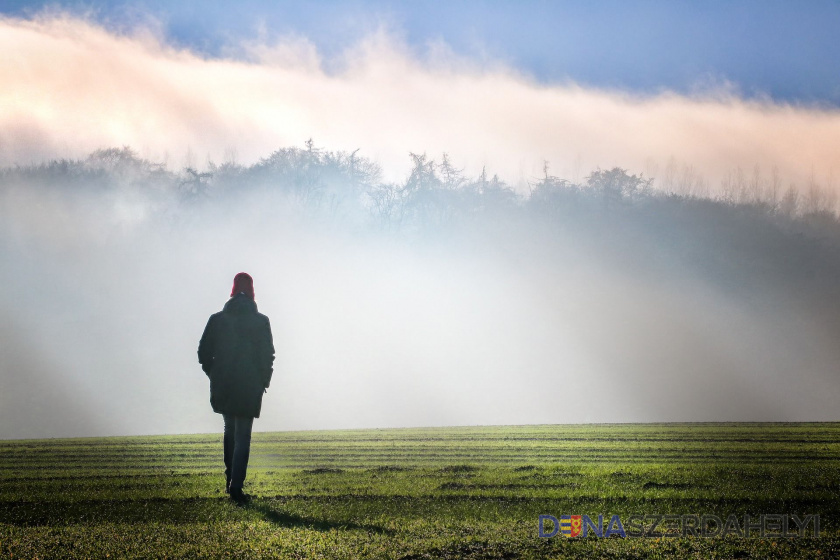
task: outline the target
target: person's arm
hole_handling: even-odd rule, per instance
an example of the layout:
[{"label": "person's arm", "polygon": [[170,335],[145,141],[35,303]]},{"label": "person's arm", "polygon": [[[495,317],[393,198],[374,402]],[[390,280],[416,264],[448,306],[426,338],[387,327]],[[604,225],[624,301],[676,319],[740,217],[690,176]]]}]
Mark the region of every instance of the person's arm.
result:
[{"label": "person's arm", "polygon": [[263,384],[265,388],[269,387],[273,372],[273,364],[275,357],[275,350],[273,344],[273,339],[268,318],[266,316],[265,324],[263,331],[262,349],[263,353]]},{"label": "person's arm", "polygon": [[214,338],[213,333],[213,316],[211,316],[205,328],[198,347],[198,360],[201,365],[203,371],[209,376],[214,358],[214,351],[213,342]]}]

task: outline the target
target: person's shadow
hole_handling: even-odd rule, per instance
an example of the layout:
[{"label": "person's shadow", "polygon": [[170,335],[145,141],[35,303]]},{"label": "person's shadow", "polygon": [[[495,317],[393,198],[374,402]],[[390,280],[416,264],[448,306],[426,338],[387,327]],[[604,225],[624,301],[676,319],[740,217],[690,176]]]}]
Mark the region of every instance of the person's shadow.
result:
[{"label": "person's shadow", "polygon": [[349,522],[336,522],[309,518],[286,512],[280,511],[259,500],[253,500],[240,506],[256,512],[267,521],[283,527],[300,527],[312,529],[319,531],[328,531],[332,529],[338,529],[361,530],[374,533],[391,535],[394,531],[378,525]]}]

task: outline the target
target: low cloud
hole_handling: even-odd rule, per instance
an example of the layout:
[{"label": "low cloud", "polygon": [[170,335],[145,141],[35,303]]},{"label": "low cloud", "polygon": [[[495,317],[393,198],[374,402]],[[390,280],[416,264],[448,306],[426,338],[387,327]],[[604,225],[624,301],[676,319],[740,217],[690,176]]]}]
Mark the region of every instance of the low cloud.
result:
[{"label": "low cloud", "polygon": [[461,59],[439,44],[418,57],[388,32],[375,33],[332,60],[324,60],[312,44],[301,38],[230,45],[230,58],[209,58],[171,45],[150,27],[119,35],[85,19],[55,14],[29,19],[0,19],[0,164],[25,163],[56,157],[80,157],[100,147],[130,145],[146,157],[177,167],[235,158],[247,164],[281,146],[300,145],[309,137],[334,150],[357,150],[381,164],[386,178],[397,180],[408,171],[408,152],[448,153],[455,164],[476,175],[482,167],[519,186],[542,175],[543,161],[549,161],[551,173],[576,181],[596,166],[620,166],[660,177],[690,168],[713,191],[732,169],[777,168],[784,185],[815,183],[836,189],[834,178],[840,168],[840,111],[744,99],[724,88],[689,97],[667,92],[652,97],[588,89],[573,84],[543,85],[501,64]]}]

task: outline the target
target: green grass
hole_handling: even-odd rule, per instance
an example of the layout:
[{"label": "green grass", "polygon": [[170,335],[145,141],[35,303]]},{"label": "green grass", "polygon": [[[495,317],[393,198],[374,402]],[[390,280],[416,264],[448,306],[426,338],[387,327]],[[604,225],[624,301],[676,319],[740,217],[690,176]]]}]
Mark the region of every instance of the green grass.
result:
[{"label": "green grass", "polygon": [[[840,558],[840,424],[679,424],[526,426],[254,433],[246,491],[256,497],[248,507],[237,507],[225,498],[220,435],[211,435],[0,441],[0,558],[263,558],[673,558]],[[680,538],[540,539],[537,534],[538,515],[596,514],[714,514],[719,516],[772,513],[820,514],[822,538]]]}]

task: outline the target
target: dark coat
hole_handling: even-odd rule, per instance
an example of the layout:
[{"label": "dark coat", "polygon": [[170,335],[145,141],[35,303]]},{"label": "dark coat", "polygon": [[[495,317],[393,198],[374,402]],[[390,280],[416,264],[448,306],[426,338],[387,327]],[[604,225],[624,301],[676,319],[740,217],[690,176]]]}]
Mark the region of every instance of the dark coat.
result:
[{"label": "dark coat", "polygon": [[256,303],[245,294],[239,293],[228,301],[221,312],[213,314],[208,321],[198,348],[198,359],[204,371],[210,379],[210,400],[212,408],[216,413],[258,418],[260,414],[262,397],[265,388],[269,386],[273,370],[274,350],[269,320],[265,315],[258,313]]}]

